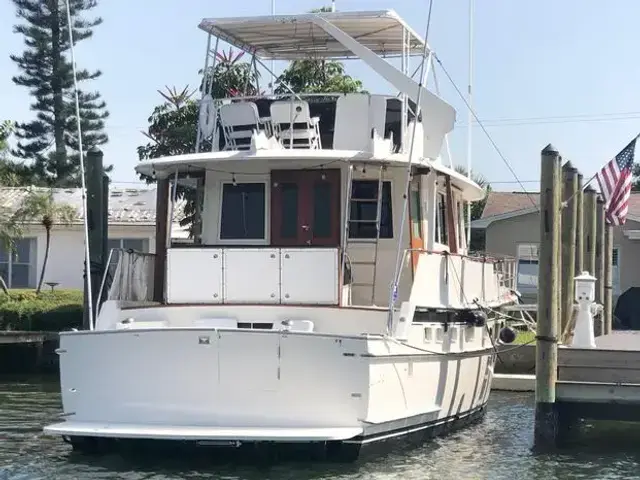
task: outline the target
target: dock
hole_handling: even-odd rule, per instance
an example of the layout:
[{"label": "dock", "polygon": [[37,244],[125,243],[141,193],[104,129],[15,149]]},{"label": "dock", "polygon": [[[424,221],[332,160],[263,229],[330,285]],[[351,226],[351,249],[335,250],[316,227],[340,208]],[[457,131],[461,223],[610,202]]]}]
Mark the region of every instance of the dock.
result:
[{"label": "dock", "polygon": [[59,344],[59,334],[55,332],[35,331],[0,331],[0,374],[33,373],[56,373],[58,368],[58,357],[55,351]]},{"label": "dock", "polygon": [[616,331],[610,334],[596,337],[596,349],[558,348],[558,378],[556,384],[556,399],[559,425],[565,429],[570,428],[580,419],[589,420],[640,421],[640,331]]}]

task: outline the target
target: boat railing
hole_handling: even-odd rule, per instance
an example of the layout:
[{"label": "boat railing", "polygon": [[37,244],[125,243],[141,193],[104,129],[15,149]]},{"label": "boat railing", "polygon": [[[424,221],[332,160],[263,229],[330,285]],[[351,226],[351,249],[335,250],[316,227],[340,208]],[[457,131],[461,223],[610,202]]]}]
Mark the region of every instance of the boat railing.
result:
[{"label": "boat railing", "polygon": [[98,305],[105,300],[111,300],[141,302],[153,300],[154,259],[155,254],[139,252],[132,249],[114,248],[109,253],[107,264],[103,277],[97,300]]},{"label": "boat railing", "polygon": [[[432,251],[424,249],[405,249],[405,261],[412,259],[417,270],[414,280],[414,287],[417,283],[418,291],[424,292],[428,290],[427,296],[431,296],[430,301],[435,301],[442,298],[436,291],[446,291],[445,296],[451,304],[468,303],[475,298],[481,301],[492,301],[507,295],[516,288],[516,260],[512,257],[481,252],[463,253],[451,253],[447,251]],[[436,289],[430,284],[434,278],[440,278],[444,283]],[[421,288],[428,284],[432,286],[425,290]],[[423,254],[427,256],[424,265],[422,258]]]}]

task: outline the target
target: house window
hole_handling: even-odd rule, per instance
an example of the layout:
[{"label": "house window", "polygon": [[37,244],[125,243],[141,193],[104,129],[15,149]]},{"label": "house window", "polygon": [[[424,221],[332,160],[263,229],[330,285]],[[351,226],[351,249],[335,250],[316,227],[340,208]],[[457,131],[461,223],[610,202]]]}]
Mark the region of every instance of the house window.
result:
[{"label": "house window", "polygon": [[265,214],[266,210],[265,183],[223,183],[220,222],[220,240],[265,240]]},{"label": "house window", "polygon": [[620,282],[619,259],[619,250],[618,246],[613,248],[612,263],[612,291],[614,295],[618,295],[621,293],[620,286]]},{"label": "house window", "polygon": [[[126,250],[131,249],[137,252],[147,253],[149,250],[149,239],[141,238],[120,238],[116,239],[109,239],[107,244],[108,252],[110,252],[114,249],[124,249]],[[114,250],[111,254],[110,265],[116,265],[119,257],[119,250]]]},{"label": "house window", "polygon": [[538,282],[538,264],[539,248],[538,244],[518,244],[517,249],[517,290],[523,293],[533,293],[537,292]]},{"label": "house window", "polygon": [[37,242],[35,238],[23,238],[15,242],[15,249],[12,253],[8,248],[0,248],[0,273],[9,288],[31,288],[35,287],[36,281],[36,268],[35,255]]},{"label": "house window", "polygon": [[[377,195],[379,182],[376,180],[354,180],[352,183],[352,189],[350,210],[349,237],[355,239],[376,239],[376,223],[378,199]],[[384,181],[382,191],[381,207],[380,230],[380,238],[384,238],[388,239],[393,238],[392,203],[391,200],[391,181]]]}]

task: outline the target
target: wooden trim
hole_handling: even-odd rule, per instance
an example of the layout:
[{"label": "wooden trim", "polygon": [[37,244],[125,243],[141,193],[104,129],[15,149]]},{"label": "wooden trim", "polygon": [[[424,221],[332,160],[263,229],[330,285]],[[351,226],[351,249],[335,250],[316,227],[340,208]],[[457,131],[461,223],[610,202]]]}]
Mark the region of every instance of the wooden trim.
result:
[{"label": "wooden trim", "polygon": [[169,178],[165,179],[159,179],[157,182],[156,207],[155,253],[154,262],[154,282],[153,299],[157,302],[164,301],[166,273],[167,241],[169,234],[169,202],[170,198],[169,191]]},{"label": "wooden trim", "polygon": [[446,222],[448,242],[450,253],[458,253],[457,232],[454,211],[454,201],[451,180],[450,176],[445,176],[446,198],[446,214],[447,218]]}]

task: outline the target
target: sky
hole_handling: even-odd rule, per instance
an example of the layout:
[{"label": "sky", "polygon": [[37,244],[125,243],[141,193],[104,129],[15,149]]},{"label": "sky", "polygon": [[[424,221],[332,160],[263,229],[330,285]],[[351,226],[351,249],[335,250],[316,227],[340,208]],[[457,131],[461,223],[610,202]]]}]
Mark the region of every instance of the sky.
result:
[{"label": "sky", "polygon": [[[473,108],[488,134],[475,122],[472,127],[472,168],[486,178],[496,190],[521,191],[518,181],[528,190],[535,191],[539,184],[540,151],[550,142],[586,176],[590,177],[640,132],[640,67],[637,61],[637,48],[640,38],[637,20],[640,16],[640,3],[636,0],[536,0],[476,0],[473,21]],[[106,124],[110,142],[103,147],[106,162],[114,165],[112,180],[118,185],[138,182],[134,167],[138,161],[136,147],[147,142],[141,133],[154,107],[162,101],[158,91],[168,86],[198,86],[198,71],[203,66],[207,35],[196,27],[202,18],[271,14],[271,0],[248,0],[237,2],[203,0],[157,1],[101,0],[93,13],[105,21],[95,29],[93,38],[80,43],[74,53],[81,68],[100,69],[104,74],[90,86],[101,93],[111,114]],[[428,40],[459,90],[466,93],[469,75],[468,0],[435,0]],[[0,1],[0,119],[23,121],[33,118],[27,89],[14,85],[11,78],[18,71],[8,55],[22,53],[23,38],[12,30],[17,20],[13,1]],[[338,11],[393,9],[424,37],[429,0],[336,0]],[[468,109],[440,67],[435,67],[443,98],[457,109],[456,127],[450,136],[453,163],[466,165]],[[347,72],[361,79],[369,92],[396,94],[392,87],[359,61],[347,61]],[[276,0],[276,13],[300,13],[328,4],[328,0]]]}]

